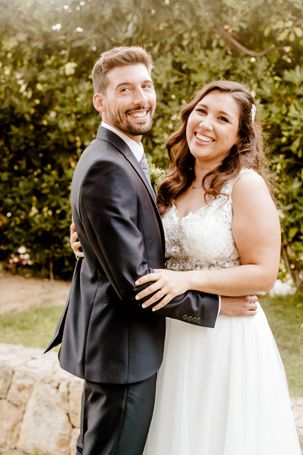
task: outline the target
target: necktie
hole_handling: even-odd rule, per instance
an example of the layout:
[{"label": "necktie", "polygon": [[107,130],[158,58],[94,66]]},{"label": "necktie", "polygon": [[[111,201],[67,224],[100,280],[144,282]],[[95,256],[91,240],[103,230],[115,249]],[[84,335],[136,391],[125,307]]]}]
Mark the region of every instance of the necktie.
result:
[{"label": "necktie", "polygon": [[145,155],[143,152],[143,155],[140,161],[140,163],[141,167],[144,172],[146,177],[150,184],[151,184],[151,182],[149,172],[149,168],[147,160]]}]

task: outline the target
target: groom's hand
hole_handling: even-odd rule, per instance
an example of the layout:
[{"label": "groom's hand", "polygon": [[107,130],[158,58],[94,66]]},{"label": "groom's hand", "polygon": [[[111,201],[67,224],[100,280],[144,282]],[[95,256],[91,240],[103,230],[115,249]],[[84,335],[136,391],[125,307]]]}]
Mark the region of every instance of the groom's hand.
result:
[{"label": "groom's hand", "polygon": [[255,316],[257,312],[258,304],[258,298],[254,295],[252,296],[229,297],[221,296],[221,301],[220,314],[222,315],[229,316],[250,317]]}]

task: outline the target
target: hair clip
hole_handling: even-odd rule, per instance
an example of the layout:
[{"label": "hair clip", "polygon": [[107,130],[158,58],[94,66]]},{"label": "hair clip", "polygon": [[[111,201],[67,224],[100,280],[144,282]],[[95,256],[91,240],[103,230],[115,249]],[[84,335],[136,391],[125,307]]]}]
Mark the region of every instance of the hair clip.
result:
[{"label": "hair clip", "polygon": [[251,116],[252,122],[254,122],[256,115],[257,109],[255,105],[256,104],[252,104],[251,111]]}]

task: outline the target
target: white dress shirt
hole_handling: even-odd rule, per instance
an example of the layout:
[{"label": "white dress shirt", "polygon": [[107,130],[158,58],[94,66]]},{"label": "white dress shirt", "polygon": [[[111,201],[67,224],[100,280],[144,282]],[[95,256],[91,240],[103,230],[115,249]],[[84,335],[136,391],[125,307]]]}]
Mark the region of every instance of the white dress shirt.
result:
[{"label": "white dress shirt", "polygon": [[113,132],[117,135],[128,145],[138,162],[140,162],[141,159],[144,153],[144,149],[142,144],[141,142],[139,143],[135,141],[126,135],[116,128],[102,121],[101,126]]}]

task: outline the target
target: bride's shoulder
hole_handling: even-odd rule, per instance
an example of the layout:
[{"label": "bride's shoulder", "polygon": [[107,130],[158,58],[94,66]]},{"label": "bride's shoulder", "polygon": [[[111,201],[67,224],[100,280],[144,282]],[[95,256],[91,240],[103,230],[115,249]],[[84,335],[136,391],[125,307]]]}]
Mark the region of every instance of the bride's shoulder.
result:
[{"label": "bride's shoulder", "polygon": [[264,179],[263,178],[258,172],[253,169],[247,168],[242,168],[239,173],[234,182],[234,188],[238,185],[252,185],[265,183]]},{"label": "bride's shoulder", "polygon": [[233,186],[232,191],[232,195],[233,199],[239,197],[244,198],[242,197],[246,195],[250,197],[256,197],[261,196],[265,194],[269,194],[268,187],[263,177],[256,171],[252,169],[246,168],[242,168],[239,174],[235,180]]},{"label": "bride's shoulder", "polygon": [[258,182],[264,181],[260,174],[258,174],[255,170],[247,168],[241,168],[237,176],[234,178],[230,180],[225,184],[224,189],[225,190],[230,194],[234,192],[237,188],[241,187],[242,189],[246,186],[250,187],[250,186],[258,184]]}]

